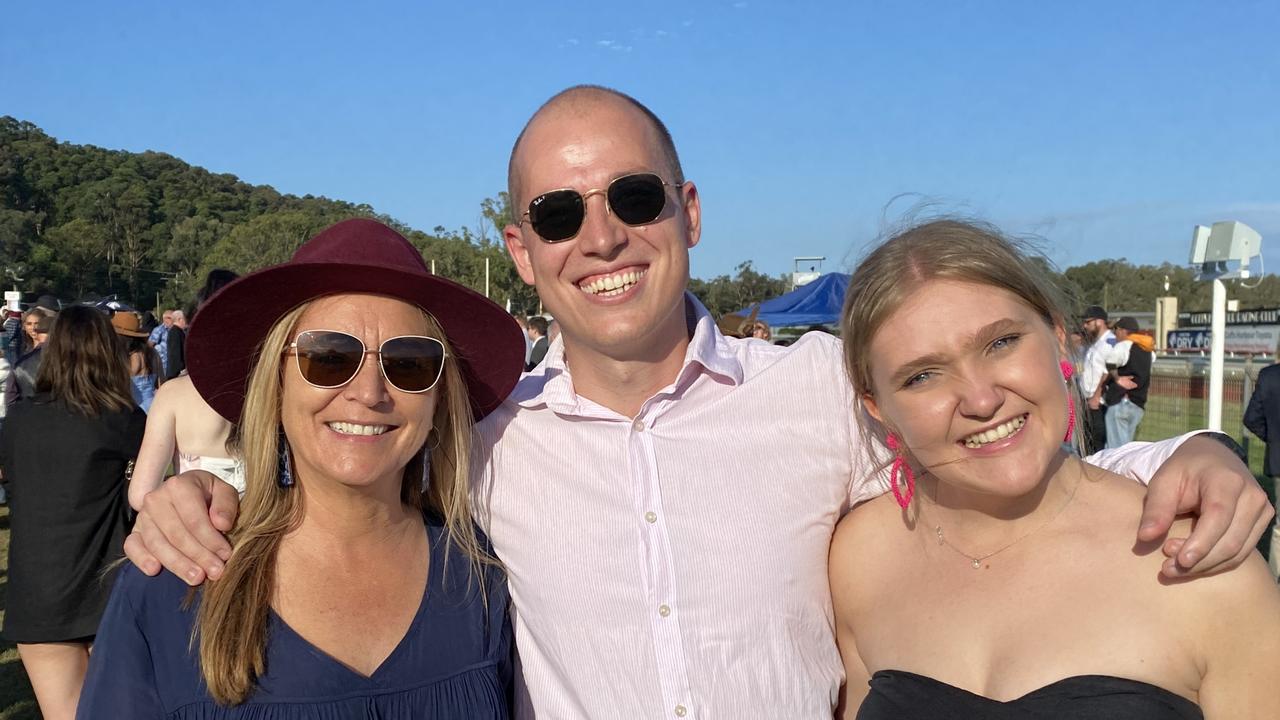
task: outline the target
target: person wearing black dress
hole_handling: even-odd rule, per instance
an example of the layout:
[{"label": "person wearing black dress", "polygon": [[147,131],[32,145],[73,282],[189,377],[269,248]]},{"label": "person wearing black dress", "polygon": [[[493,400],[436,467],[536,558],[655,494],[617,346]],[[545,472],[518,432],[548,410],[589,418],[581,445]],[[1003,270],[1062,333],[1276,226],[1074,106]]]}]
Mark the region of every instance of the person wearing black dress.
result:
[{"label": "person wearing black dress", "polygon": [[139,451],[146,417],[133,403],[126,361],[107,316],[92,307],[74,306],[62,311],[45,346],[33,394],[10,408],[0,443],[0,467],[10,488],[11,526],[8,586],[3,635],[16,644],[45,719],[72,718],[89,659],[89,649],[110,594],[112,575],[103,571],[120,556],[127,531],[126,467]]},{"label": "person wearing black dress", "polygon": [[241,277],[201,306],[186,344],[189,379],[208,405],[238,428],[233,440],[244,462],[245,494],[229,534],[232,549],[217,577],[194,593],[172,573],[150,579],[126,563],[103,619],[78,712],[81,720],[128,718],[301,720],[305,718],[509,718],[514,683],[513,648],[505,577],[471,520],[468,492],[471,425],[506,398],[523,368],[523,347],[515,321],[498,306],[466,288],[430,274],[419,252],[392,228],[359,218],[338,223],[303,245],[289,262]]},{"label": "person wearing black dress", "polygon": [[[1280,717],[1274,670],[1280,666],[1280,594],[1256,549],[1235,569],[1188,582],[1164,559],[1159,541],[1134,545],[1133,530],[1142,515],[1145,491],[1138,483],[1086,464],[1063,444],[1079,440],[1078,422],[1083,403],[1074,390],[1064,315],[1054,286],[1025,253],[990,227],[942,219],[906,230],[872,251],[851,277],[842,324],[848,373],[863,409],[877,421],[892,493],[862,504],[840,521],[828,556],[837,639],[846,669],[843,718],[865,720],[1020,719],[1193,720]],[[1175,521],[1168,542],[1180,546],[1192,523]]]}]

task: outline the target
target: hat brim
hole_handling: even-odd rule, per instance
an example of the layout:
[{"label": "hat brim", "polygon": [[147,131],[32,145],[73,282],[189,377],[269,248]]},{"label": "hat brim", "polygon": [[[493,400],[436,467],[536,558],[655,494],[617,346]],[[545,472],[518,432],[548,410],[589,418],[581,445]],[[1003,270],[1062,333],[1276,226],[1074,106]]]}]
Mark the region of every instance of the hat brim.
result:
[{"label": "hat brim", "polygon": [[190,326],[186,343],[187,368],[196,389],[208,404],[223,417],[236,423],[243,408],[247,379],[259,353],[261,343],[280,316],[309,301],[334,294],[370,293],[399,299],[424,309],[436,319],[454,350],[455,359],[466,383],[475,420],[481,419],[501,404],[518,380],[524,364],[524,344],[514,318],[484,296],[449,280],[396,267],[339,263],[285,263],[247,275],[227,285],[203,305]]},{"label": "hat brim", "polygon": [[137,332],[126,330],[113,325],[116,334],[130,337],[141,338],[149,337],[149,333],[139,331]]}]

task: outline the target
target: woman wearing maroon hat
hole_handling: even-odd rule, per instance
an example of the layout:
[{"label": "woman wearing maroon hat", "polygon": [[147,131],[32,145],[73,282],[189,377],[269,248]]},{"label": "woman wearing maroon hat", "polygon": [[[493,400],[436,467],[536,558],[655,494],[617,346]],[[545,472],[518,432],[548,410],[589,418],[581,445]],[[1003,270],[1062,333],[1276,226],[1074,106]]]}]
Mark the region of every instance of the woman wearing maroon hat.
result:
[{"label": "woman wearing maroon hat", "polygon": [[123,569],[103,621],[79,709],[81,718],[331,718],[508,717],[512,645],[504,577],[471,522],[467,489],[471,423],[499,404],[520,376],[524,347],[513,319],[486,298],[428,273],[419,253],[395,231],[371,220],[350,220],[331,227],[303,246],[288,263],[247,275],[212,297],[193,324],[186,343],[191,380],[210,406],[237,425],[235,438],[245,463],[246,489],[222,577],[196,592],[173,574],[150,580],[130,565]]}]

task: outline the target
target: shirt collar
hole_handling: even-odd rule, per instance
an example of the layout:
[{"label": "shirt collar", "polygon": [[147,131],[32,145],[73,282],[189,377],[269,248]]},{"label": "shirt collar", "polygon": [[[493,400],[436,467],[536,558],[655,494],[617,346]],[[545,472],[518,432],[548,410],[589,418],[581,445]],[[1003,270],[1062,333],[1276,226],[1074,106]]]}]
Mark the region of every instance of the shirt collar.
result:
[{"label": "shirt collar", "polygon": [[[744,376],[743,366],[732,341],[721,333],[708,310],[690,293],[686,292],[685,297],[687,322],[692,329],[692,336],[680,371],[673,383],[658,393],[666,393],[686,385],[703,372],[719,376],[734,385],[741,384]],[[598,414],[588,409],[597,407],[594,403],[577,395],[573,387],[570,371],[564,355],[563,334],[551,342],[542,363],[522,378],[512,393],[511,400],[522,407],[531,408],[543,405],[556,412],[571,415]]]}]

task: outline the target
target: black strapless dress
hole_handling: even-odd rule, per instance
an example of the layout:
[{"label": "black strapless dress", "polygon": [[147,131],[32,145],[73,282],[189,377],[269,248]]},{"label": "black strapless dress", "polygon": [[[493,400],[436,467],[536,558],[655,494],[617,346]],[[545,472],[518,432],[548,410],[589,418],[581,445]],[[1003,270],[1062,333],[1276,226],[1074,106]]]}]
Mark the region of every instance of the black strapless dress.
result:
[{"label": "black strapless dress", "polygon": [[870,691],[859,710],[856,720],[1197,720],[1203,720],[1203,714],[1196,704],[1167,690],[1144,682],[1103,675],[1085,675],[1063,679],[1007,702],[993,700],[928,677],[905,671],[877,671],[870,680]]}]

